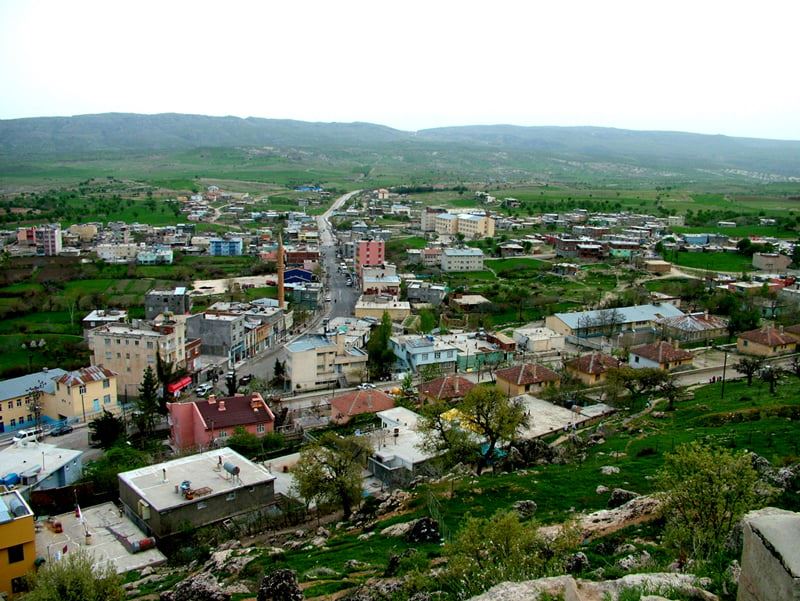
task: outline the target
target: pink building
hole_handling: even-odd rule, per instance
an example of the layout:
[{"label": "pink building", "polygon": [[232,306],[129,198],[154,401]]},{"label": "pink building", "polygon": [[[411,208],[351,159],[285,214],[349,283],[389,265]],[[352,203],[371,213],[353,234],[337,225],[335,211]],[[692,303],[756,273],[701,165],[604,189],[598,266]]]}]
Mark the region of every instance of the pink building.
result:
[{"label": "pink building", "polygon": [[384,264],[385,260],[385,244],[383,240],[359,240],[356,257],[359,274],[362,267],[371,266],[376,266]]},{"label": "pink building", "polygon": [[248,432],[260,437],[274,430],[274,415],[258,392],[249,395],[237,396],[216,399],[213,394],[209,399],[183,403],[167,403],[172,444],[178,449],[184,450],[210,446],[215,438],[223,442],[232,435],[237,427],[242,427]]}]

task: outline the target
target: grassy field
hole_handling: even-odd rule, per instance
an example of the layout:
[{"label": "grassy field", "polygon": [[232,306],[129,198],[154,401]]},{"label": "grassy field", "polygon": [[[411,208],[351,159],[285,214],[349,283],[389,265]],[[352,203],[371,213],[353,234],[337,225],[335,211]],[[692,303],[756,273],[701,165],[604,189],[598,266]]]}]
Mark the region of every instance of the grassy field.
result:
[{"label": "grassy field", "polygon": [[532,258],[519,257],[514,258],[498,259],[486,259],[485,266],[497,273],[519,270],[534,270],[549,269],[552,265],[548,262]]},{"label": "grassy field", "polygon": [[681,234],[688,233],[714,233],[734,237],[757,236],[793,239],[798,237],[798,233],[791,230],[787,230],[774,226],[746,225],[732,227],[702,226],[677,226],[670,228],[673,232]]},{"label": "grassy field", "polygon": [[670,254],[667,260],[673,261],[676,265],[713,271],[734,272],[739,273],[752,270],[752,258],[735,253],[700,253],[678,252]]}]

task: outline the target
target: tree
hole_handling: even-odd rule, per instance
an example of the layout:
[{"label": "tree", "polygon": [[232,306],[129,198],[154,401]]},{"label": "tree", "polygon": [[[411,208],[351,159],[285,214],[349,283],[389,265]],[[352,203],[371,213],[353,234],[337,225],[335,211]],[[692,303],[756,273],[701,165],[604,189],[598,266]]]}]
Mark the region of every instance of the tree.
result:
[{"label": "tree", "polygon": [[782,368],[772,365],[766,365],[758,372],[758,376],[761,381],[769,385],[771,395],[775,395],[777,384],[783,379],[785,372]]},{"label": "tree", "polygon": [[745,375],[747,382],[747,386],[751,386],[754,377],[762,368],[764,361],[762,357],[743,357],[732,366],[739,372]]},{"label": "tree", "polygon": [[685,392],[683,388],[678,385],[674,376],[669,375],[659,384],[657,390],[661,394],[668,400],[668,410],[673,412],[675,403],[685,399]]},{"label": "tree", "polygon": [[118,492],[119,486],[117,475],[122,472],[145,466],[150,462],[147,454],[128,445],[121,443],[111,448],[99,458],[91,461],[84,466],[82,481],[93,483],[95,493],[107,493]]},{"label": "tree", "polygon": [[278,358],[276,358],[273,370],[273,377],[271,381],[272,386],[278,388],[282,391],[285,390],[286,376],[286,366],[285,361],[281,362]]},{"label": "tree", "polygon": [[420,376],[423,382],[428,382],[438,378],[442,376],[442,369],[440,364],[436,363],[433,363],[424,365],[420,368]]},{"label": "tree", "polygon": [[518,513],[511,511],[501,511],[486,519],[469,516],[451,542],[445,545],[443,553],[448,559],[441,578],[444,586],[456,589],[451,591],[455,598],[470,598],[501,582],[508,581],[520,581],[563,573],[564,563],[570,553],[578,546],[580,539],[578,530],[571,526],[563,527],[554,538],[549,539],[540,534],[537,525],[531,522],[521,522]]},{"label": "tree", "polygon": [[635,396],[651,392],[658,388],[670,375],[666,372],[658,368],[643,368],[637,369],[623,364],[622,366],[608,370],[606,378],[607,387],[616,388],[623,388],[627,390],[631,396]]},{"label": "tree", "polygon": [[696,442],[679,447],[665,456],[665,462],[657,477],[658,484],[663,496],[662,514],[666,520],[664,540],[669,545],[677,548],[683,558],[708,559],[720,551],[728,534],[745,512],[758,506],[760,501],[757,476],[748,453],[744,452],[735,454],[729,450],[712,448]]},{"label": "tree", "polygon": [[125,426],[123,421],[106,410],[104,408],[101,416],[91,421],[88,426],[91,433],[90,438],[95,441],[102,449],[107,450],[115,445],[119,439],[125,435]]},{"label": "tree", "polygon": [[160,412],[160,408],[158,396],[158,381],[156,376],[151,367],[149,365],[143,374],[143,378],[138,390],[139,394],[136,402],[137,412],[136,419],[137,425],[141,433],[146,437],[150,436],[153,432],[155,428],[155,422]]},{"label": "tree", "polygon": [[459,463],[472,463],[480,453],[480,446],[471,432],[461,427],[444,416],[453,408],[444,401],[437,401],[420,407],[420,417],[417,423],[417,427],[422,439],[421,445],[424,450],[437,456],[436,462],[442,464],[444,468],[448,468]]},{"label": "tree", "polygon": [[160,352],[156,352],[156,372],[157,378],[162,387],[159,405],[159,412],[163,415],[167,414],[166,404],[170,394],[167,388],[175,375],[175,367],[174,363],[162,359]]},{"label": "tree", "polygon": [[295,482],[295,490],[299,496],[309,502],[313,500],[341,505],[345,521],[349,518],[361,499],[362,493],[362,471],[367,457],[372,450],[368,441],[365,437],[347,436],[343,437],[328,431],[303,449],[293,471]]},{"label": "tree", "polygon": [[68,601],[72,600],[91,601],[125,601],[126,593],[123,587],[123,582],[111,563],[96,563],[93,557],[83,548],[71,548],[60,561],[46,562],[30,579],[30,591],[23,597],[27,601]]},{"label": "tree", "polygon": [[367,346],[370,374],[373,379],[389,379],[392,367],[395,361],[395,356],[390,346],[390,339],[392,331],[391,319],[388,313],[384,311],[381,322],[376,328],[372,330]]}]

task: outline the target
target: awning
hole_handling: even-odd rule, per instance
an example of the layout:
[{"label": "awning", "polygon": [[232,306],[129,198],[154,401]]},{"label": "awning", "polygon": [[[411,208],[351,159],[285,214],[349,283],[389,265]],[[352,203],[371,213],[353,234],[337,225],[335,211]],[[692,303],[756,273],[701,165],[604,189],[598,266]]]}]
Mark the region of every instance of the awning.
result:
[{"label": "awning", "polygon": [[167,385],[167,392],[174,394],[179,392],[190,385],[191,385],[192,381],[191,377],[187,376],[175,382],[171,383]]}]

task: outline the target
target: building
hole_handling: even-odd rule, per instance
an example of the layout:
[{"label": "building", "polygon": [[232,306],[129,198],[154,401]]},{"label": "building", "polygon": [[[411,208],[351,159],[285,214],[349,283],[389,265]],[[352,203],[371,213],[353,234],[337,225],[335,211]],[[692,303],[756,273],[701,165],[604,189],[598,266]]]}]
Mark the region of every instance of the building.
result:
[{"label": "building", "polygon": [[165,247],[158,247],[156,248],[140,250],[137,254],[136,260],[139,265],[150,265],[173,264],[173,252],[171,248]]},{"label": "building", "polygon": [[103,243],[95,246],[95,252],[100,260],[110,263],[126,263],[135,261],[140,250],[140,245],[135,243]]},{"label": "building", "polygon": [[56,256],[60,254],[62,250],[62,233],[60,224],[48,224],[37,227],[36,233],[37,253],[46,256]]},{"label": "building", "polygon": [[117,384],[119,393],[123,398],[136,397],[144,372],[148,366],[155,372],[157,364],[156,354],[160,354],[163,360],[174,364],[175,368],[183,368],[186,364],[186,324],[181,321],[167,320],[151,324],[135,319],[131,324],[108,324],[90,331],[87,336],[89,346],[93,353],[92,364],[106,367],[117,374]]},{"label": "building", "polygon": [[496,386],[510,397],[518,396],[526,393],[537,394],[547,387],[560,385],[560,378],[557,373],[543,366],[532,363],[527,363],[495,371]]},{"label": "building", "polygon": [[418,392],[420,401],[425,402],[435,402],[439,401],[452,402],[462,399],[471,389],[475,387],[474,383],[460,375],[450,374],[427,382],[421,383],[418,387]]},{"label": "building", "polygon": [[366,373],[368,357],[366,352],[354,345],[347,345],[345,334],[337,332],[333,335],[323,334],[307,334],[299,337],[286,346],[287,357],[286,364],[287,377],[291,384],[291,391],[297,392],[344,386],[362,380],[362,375]]},{"label": "building", "polygon": [[430,248],[425,248],[420,251],[420,261],[423,266],[428,267],[439,267],[441,263],[442,248],[438,247],[428,247]]},{"label": "building", "polygon": [[702,340],[712,340],[727,335],[727,323],[725,319],[709,314],[707,311],[687,314],[682,316],[659,319],[655,322],[661,331],[662,337],[675,339],[684,342],[692,342]]},{"label": "building", "polygon": [[737,350],[743,354],[769,357],[788,353],[795,352],[796,348],[796,340],[791,334],[783,332],[783,328],[777,328],[770,326],[764,326],[764,327],[739,334],[737,341]]},{"label": "building", "polygon": [[[13,431],[23,428],[35,426],[36,418],[33,402],[34,391],[41,391],[43,398],[55,393],[55,384],[53,379],[68,373],[61,369],[51,369],[19,377],[0,381],[0,433]],[[43,414],[42,419],[48,420]],[[43,409],[43,402],[39,402]]]},{"label": "building", "polygon": [[170,439],[173,447],[181,451],[208,448],[217,440],[224,442],[239,427],[256,436],[261,437],[274,430],[275,417],[259,392],[254,394],[220,398],[211,395],[208,399],[182,403],[167,403],[170,429]]},{"label": "building", "polygon": [[647,272],[652,273],[657,275],[661,275],[670,273],[672,266],[672,264],[666,261],[653,259],[643,261],[644,268]]},{"label": "building", "polygon": [[632,368],[655,368],[670,371],[683,367],[691,367],[694,354],[679,347],[678,342],[658,341],[654,343],[634,347],[630,349],[628,363]]},{"label": "building", "polygon": [[791,257],[777,253],[754,253],[752,259],[752,264],[754,268],[772,273],[785,272],[788,268],[792,261]]},{"label": "building", "polygon": [[356,303],[354,310],[354,316],[358,318],[373,318],[378,320],[382,319],[384,313],[388,313],[391,320],[399,322],[407,318],[411,313],[411,307],[409,301],[399,301],[394,297],[362,295]]},{"label": "building", "polygon": [[186,287],[177,287],[172,290],[151,290],[145,294],[145,318],[149,320],[155,319],[160,314],[183,315],[191,314],[192,307],[192,298]]},{"label": "building", "polygon": [[402,336],[391,336],[390,345],[402,369],[417,373],[428,366],[433,366],[439,369],[444,373],[453,372],[458,362],[458,348],[448,342],[444,342],[441,338],[428,335],[406,335]]},{"label": "building", "polygon": [[383,265],[385,261],[385,242],[382,240],[373,240],[359,240],[357,246],[355,259],[356,269],[359,274],[364,267]]},{"label": "building", "polygon": [[0,451],[0,474],[6,486],[13,486],[27,499],[32,491],[64,487],[77,482],[82,476],[83,451],[61,448],[53,444],[21,441],[14,443]]},{"label": "building", "polygon": [[566,363],[567,372],[577,378],[585,385],[590,386],[602,383],[605,381],[608,370],[618,368],[621,364],[619,360],[615,358],[605,354],[597,352],[593,352],[571,360]]},{"label": "building", "polygon": [[232,238],[228,239],[218,238],[211,238],[209,241],[209,254],[212,256],[241,256],[243,249],[243,242],[242,238]]},{"label": "building", "polygon": [[375,413],[393,408],[395,404],[394,399],[381,390],[368,388],[355,390],[341,395],[333,396],[330,401],[331,405],[331,422],[338,424],[346,424],[355,416],[367,413]]},{"label": "building", "polygon": [[291,291],[291,303],[293,308],[304,309],[314,311],[319,308],[322,298],[323,289],[321,283],[313,282],[309,283],[305,283],[285,284]]},{"label": "building", "polygon": [[66,229],[68,233],[75,236],[82,242],[90,242],[97,238],[98,234],[98,225],[94,223],[87,223],[85,224],[73,224]]},{"label": "building", "polygon": [[400,277],[396,273],[396,266],[389,264],[383,264],[379,266],[362,266],[360,270],[361,288],[362,294],[398,297],[401,283]]},{"label": "building", "polygon": [[445,272],[462,272],[479,271],[483,269],[484,254],[482,250],[477,248],[446,248],[442,251],[440,268]]},{"label": "building", "polygon": [[466,239],[471,240],[488,237],[493,237],[495,233],[495,224],[494,219],[485,215],[473,214],[460,214],[457,216],[456,233],[462,234]]},{"label": "building", "polygon": [[55,390],[53,394],[43,395],[43,412],[49,418],[56,421],[78,421],[86,423],[102,415],[104,410],[116,415],[122,412],[122,405],[118,397],[117,384],[117,374],[108,368],[98,365],[88,367],[69,372],[54,378]]},{"label": "building", "polygon": [[118,475],[121,502],[127,515],[147,534],[159,538],[167,537],[190,528],[198,528],[247,514],[263,511],[275,504],[274,477],[265,469],[226,447],[124,472]]},{"label": "building", "polygon": [[81,321],[85,337],[90,330],[106,324],[117,323],[125,323],[128,318],[128,312],[124,310],[109,310],[95,309]]},{"label": "building", "polygon": [[655,330],[657,320],[666,318],[683,316],[685,314],[669,303],[652,304],[631,306],[612,309],[604,309],[564,313],[556,313],[547,317],[545,321],[545,326],[558,333],[568,336],[588,337],[601,336],[611,336],[624,330],[633,331],[645,329]]},{"label": "building", "polygon": [[433,306],[439,306],[442,302],[447,294],[447,290],[446,286],[429,282],[415,281],[409,281],[406,290],[407,300],[411,303],[429,304]]},{"label": "building", "polygon": [[476,294],[455,293],[450,299],[450,306],[465,313],[480,312],[481,308],[492,304],[490,300],[482,295]]},{"label": "building", "polygon": [[389,488],[407,486],[415,477],[425,474],[425,464],[436,455],[423,450],[423,438],[418,431],[417,424],[420,416],[414,412],[402,407],[396,407],[378,413],[381,423],[381,428],[373,434],[374,450],[372,456],[368,459],[367,470]]},{"label": "building", "polygon": [[446,214],[447,212],[446,208],[436,207],[426,207],[421,214],[421,230],[424,232],[431,232],[436,231],[436,220],[439,215]]},{"label": "building", "polygon": [[17,491],[0,492],[0,593],[11,599],[28,590],[27,581],[27,575],[33,572],[37,555],[35,540],[35,520],[33,512],[27,503]]},{"label": "building", "polygon": [[549,328],[536,326],[523,326],[513,330],[512,336],[517,345],[518,349],[529,352],[537,352],[560,351],[564,349],[564,335],[556,332]]},{"label": "building", "polygon": [[236,362],[245,358],[245,319],[243,315],[230,312],[217,312],[208,311],[186,317],[186,336],[191,339],[197,338],[201,340],[201,353],[219,357],[226,357],[229,361]]}]

